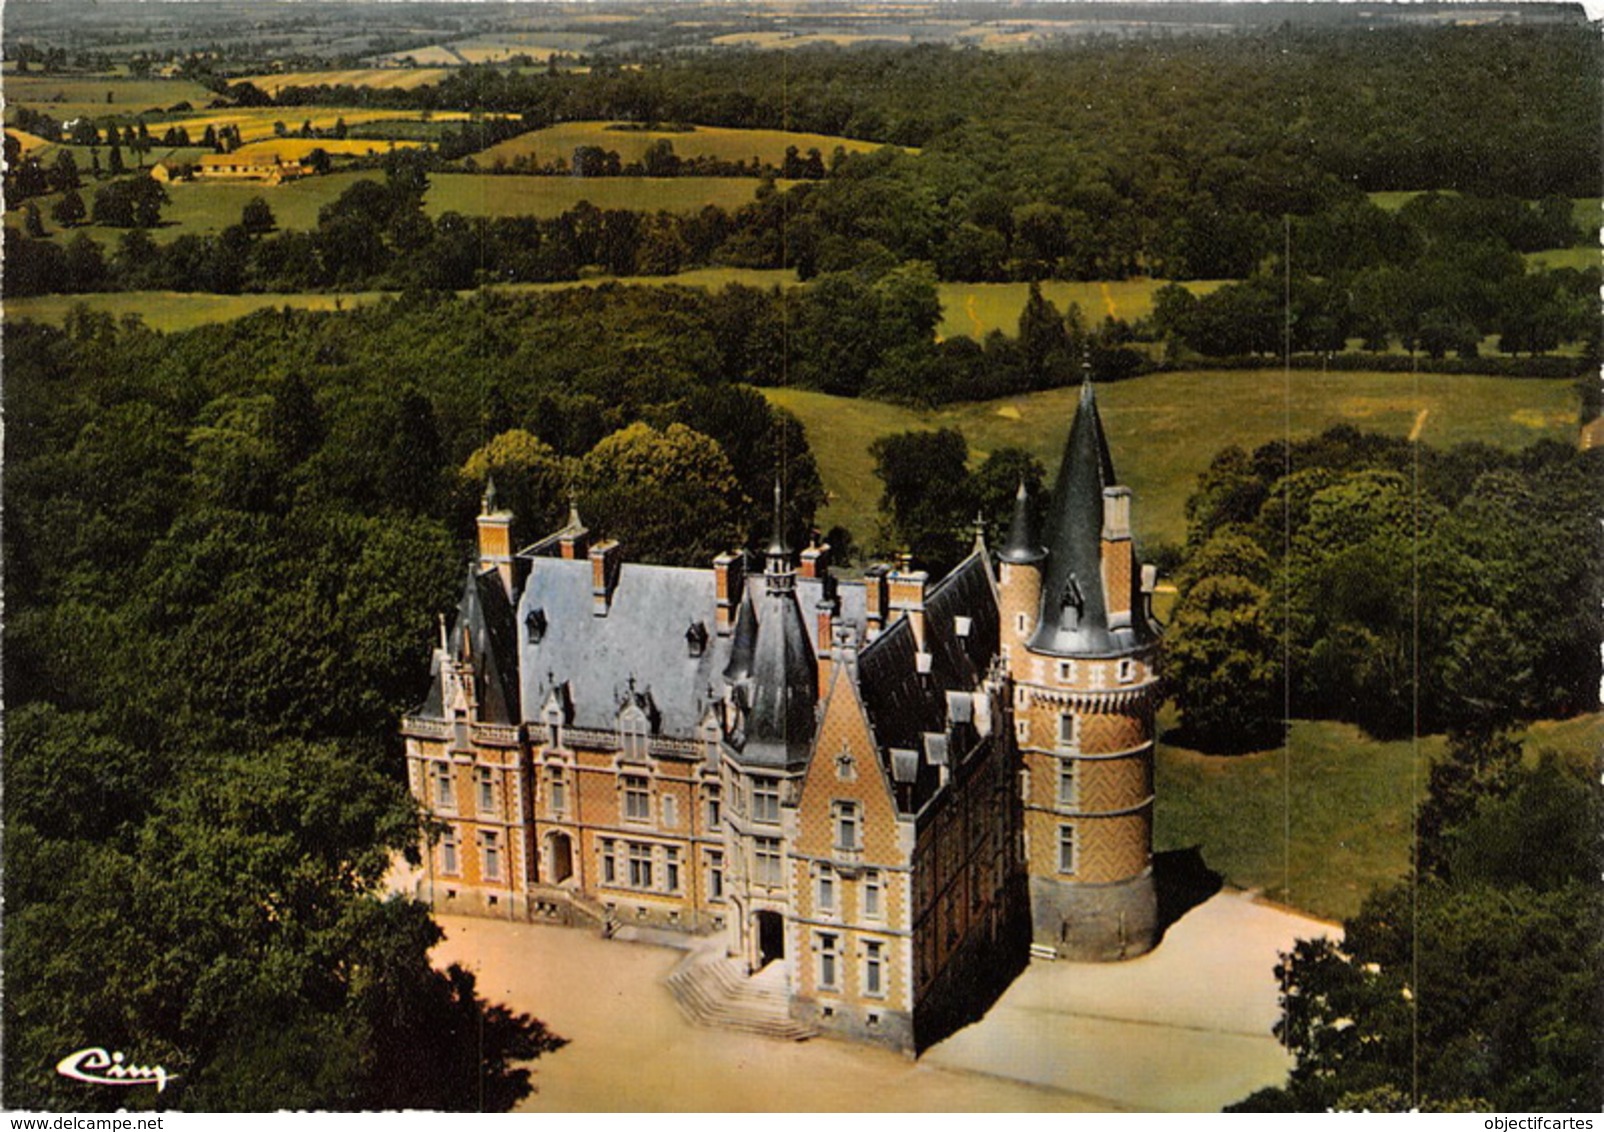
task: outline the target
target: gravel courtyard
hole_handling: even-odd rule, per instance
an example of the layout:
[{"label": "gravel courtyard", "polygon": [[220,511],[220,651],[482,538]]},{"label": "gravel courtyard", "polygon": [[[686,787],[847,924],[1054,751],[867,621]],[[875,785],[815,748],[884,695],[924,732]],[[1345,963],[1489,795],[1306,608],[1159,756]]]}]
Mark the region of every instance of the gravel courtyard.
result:
[{"label": "gravel courtyard", "polygon": [[1290,1062],[1269,1031],[1278,1014],[1273,965],[1295,938],[1335,933],[1333,926],[1256,903],[1244,894],[1224,892],[1193,909],[1171,927],[1159,949],[1140,959],[1113,965],[1034,962],[982,1020],[933,1047],[918,1062],[884,1051],[821,1038],[800,1045],[699,1028],[684,1021],[662,981],[682,955],[670,948],[600,939],[587,931],[451,916],[437,917],[447,936],[434,952],[438,963],[459,962],[477,972],[484,995],[535,1015],[571,1043],[535,1064],[536,1091],[519,1108],[526,1111],[989,1110],[995,1111],[1212,1110],[1283,1078]]}]

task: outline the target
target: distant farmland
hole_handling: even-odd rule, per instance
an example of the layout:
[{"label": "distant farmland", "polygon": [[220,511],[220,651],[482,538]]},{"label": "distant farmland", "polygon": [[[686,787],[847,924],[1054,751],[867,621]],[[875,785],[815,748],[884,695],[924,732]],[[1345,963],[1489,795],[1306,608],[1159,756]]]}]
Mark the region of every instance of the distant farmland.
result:
[{"label": "distant farmland", "polygon": [[753,200],[759,181],[749,178],[648,178],[626,177],[586,178],[443,173],[432,175],[426,207],[433,216],[452,210],[466,215],[555,217],[586,200],[601,209],[686,212],[711,204],[731,211]]},{"label": "distant farmland", "polygon": [[451,73],[448,69],[423,67],[415,68],[390,67],[252,75],[238,81],[248,82],[272,96],[287,87],[339,86],[343,85],[381,89],[412,89],[419,86],[436,84]]},{"label": "distant farmland", "polygon": [[657,129],[653,130],[612,128],[625,124],[595,121],[565,123],[518,136],[498,144],[475,156],[482,166],[502,160],[510,164],[520,155],[545,164],[559,157],[568,162],[578,146],[596,146],[604,150],[617,152],[624,163],[640,161],[649,145],[663,138],[671,142],[676,155],[682,158],[705,156],[728,162],[756,159],[779,166],[788,146],[795,146],[804,157],[810,148],[817,148],[826,161],[838,146],[850,152],[866,152],[880,148],[876,143],[836,136],[774,130],[698,126],[680,130]]}]

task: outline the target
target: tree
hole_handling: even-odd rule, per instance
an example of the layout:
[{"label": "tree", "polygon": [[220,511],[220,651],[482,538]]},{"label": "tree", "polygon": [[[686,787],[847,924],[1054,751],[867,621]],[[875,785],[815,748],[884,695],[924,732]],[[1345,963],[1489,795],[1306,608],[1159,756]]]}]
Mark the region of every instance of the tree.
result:
[{"label": "tree", "polygon": [[241,225],[252,236],[260,236],[272,231],[276,226],[276,220],[271,208],[265,199],[259,196],[248,201],[242,210]]},{"label": "tree", "polygon": [[677,423],[660,432],[645,423],[637,423],[604,438],[578,464],[579,508],[589,524],[619,539],[631,559],[701,567],[717,555],[740,544],[744,526],[742,519],[748,504],[725,454],[714,440]]},{"label": "tree", "polygon": [[160,184],[148,177],[138,177],[109,184],[96,191],[92,213],[95,224],[113,227],[138,227],[147,228],[159,225],[161,209],[168,201],[167,193]]},{"label": "tree", "polygon": [[883,550],[910,552],[920,567],[939,577],[962,559],[970,544],[975,513],[975,500],[967,467],[968,447],[962,432],[954,429],[892,434],[878,438],[869,446],[877,477],[882,481],[880,542]]},{"label": "tree", "polygon": [[54,163],[51,175],[51,183],[58,191],[75,190],[81,186],[81,180],[75,160],[71,151],[63,148],[58,154]]},{"label": "tree", "polygon": [[35,239],[43,239],[46,235],[45,227],[37,205],[29,200],[24,207],[24,230],[29,237]]},{"label": "tree", "polygon": [[1237,574],[1209,574],[1190,587],[1178,603],[1163,640],[1164,664],[1190,742],[1208,750],[1232,752],[1262,748],[1280,741],[1285,710],[1285,675],[1281,665],[1280,643],[1271,615],[1271,593],[1265,588]]},{"label": "tree", "polygon": [[571,473],[554,449],[527,431],[515,429],[500,433],[472,454],[458,472],[458,495],[466,505],[476,510],[488,482],[494,481],[498,506],[513,512],[519,530],[528,536],[538,536],[557,528],[565,512]]},{"label": "tree", "polygon": [[115,142],[111,142],[109,151],[108,168],[109,174],[113,177],[120,176],[126,171],[121,146]]}]

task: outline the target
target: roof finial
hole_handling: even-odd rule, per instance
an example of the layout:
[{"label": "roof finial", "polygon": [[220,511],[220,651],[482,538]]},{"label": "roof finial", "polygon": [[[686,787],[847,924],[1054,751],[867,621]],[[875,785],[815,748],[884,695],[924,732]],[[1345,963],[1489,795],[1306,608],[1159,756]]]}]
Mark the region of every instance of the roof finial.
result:
[{"label": "roof finial", "polygon": [[567,524],[567,529],[576,531],[582,529],[583,525],[577,509],[577,495],[571,488],[568,493],[569,509]]},{"label": "roof finial", "polygon": [[783,517],[783,497],[781,480],[777,474],[775,481],[774,490],[774,508],[772,538],[767,552],[771,555],[788,555],[791,551],[785,541]]},{"label": "roof finial", "polygon": [[481,513],[486,515],[493,514],[497,508],[497,495],[492,474],[487,473],[484,492],[481,500],[482,509]]}]

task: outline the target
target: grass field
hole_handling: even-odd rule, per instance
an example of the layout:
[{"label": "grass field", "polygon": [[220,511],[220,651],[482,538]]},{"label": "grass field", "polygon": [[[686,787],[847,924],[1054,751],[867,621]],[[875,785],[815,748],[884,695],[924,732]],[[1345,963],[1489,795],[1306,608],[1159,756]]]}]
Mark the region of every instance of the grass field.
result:
[{"label": "grass field", "polygon": [[698,126],[686,131],[621,129],[608,128],[619,123],[591,121],[564,123],[508,139],[475,156],[482,166],[501,159],[510,164],[516,157],[531,156],[542,164],[559,158],[570,161],[576,147],[590,145],[617,152],[624,163],[639,161],[650,144],[662,138],[672,142],[675,154],[683,158],[706,156],[731,162],[755,158],[777,166],[783,160],[786,148],[794,145],[804,157],[810,148],[817,148],[827,160],[838,146],[850,152],[865,152],[879,148],[875,143],[829,135],[770,130]]},{"label": "grass field", "polygon": [[4,92],[7,105],[25,105],[65,121],[86,115],[98,119],[115,116],[129,117],[186,102],[202,108],[215,97],[207,88],[189,80],[150,78],[140,79],[116,75],[68,76],[46,75],[8,75],[4,78]]},{"label": "grass field", "polygon": [[752,200],[760,182],[750,178],[593,178],[502,176],[486,174],[433,174],[426,208],[433,216],[451,210],[467,215],[509,216],[526,215],[553,217],[587,200],[598,208],[682,212],[694,211],[710,203],[731,211]]},{"label": "grass field", "polygon": [[250,83],[272,96],[287,87],[337,86],[342,85],[380,89],[408,89],[438,83],[450,73],[446,68],[392,68],[370,68],[252,75],[239,80]]},{"label": "grass field", "polygon": [[[753,199],[759,181],[745,178],[606,178],[586,179],[465,174],[434,174],[425,207],[433,217],[452,210],[467,216],[558,215],[587,200],[599,208],[693,211],[709,203],[733,210]],[[270,187],[258,183],[180,182],[168,185],[169,203],[163,210],[163,225],[151,231],[158,244],[186,235],[209,235],[239,222],[244,205],[258,195],[269,202],[280,229],[314,229],[320,209],[360,178],[382,179],[381,173],[347,170]],[[56,194],[34,199],[56,238],[84,233],[111,250],[124,234],[121,230],[87,225],[70,234],[59,231],[48,219]],[[258,148],[286,153],[290,139],[276,139]],[[359,146],[373,145],[382,153],[387,142],[355,142]],[[9,222],[21,224],[16,211],[7,214]]]},{"label": "grass field", "polygon": [[[1516,448],[1544,437],[1575,442],[1575,387],[1569,380],[1523,380],[1465,375],[1292,372],[1288,390],[1277,370],[1153,374],[1099,389],[1099,403],[1120,479],[1135,492],[1134,519],[1139,539],[1178,542],[1185,538],[1184,502],[1217,450],[1233,443],[1249,449],[1285,435],[1305,438],[1340,422],[1391,435],[1417,435],[1437,447],[1475,440]],[[1079,392],[1067,387],[1030,395],[923,411],[793,389],[765,389],[770,400],[794,412],[807,428],[831,502],[820,523],[846,525],[863,545],[873,540],[880,487],[867,448],[880,435],[911,429],[957,427],[964,432],[976,461],[1001,445],[1024,447],[1055,472]]]},{"label": "grass field", "polygon": [[[140,316],[153,330],[178,331],[237,318],[267,307],[318,310],[351,309],[382,297],[387,292],[303,293],[237,295],[146,291],[97,293],[84,295],[52,295],[7,299],[6,318],[28,319],[60,325],[75,306],[81,304],[119,319],[132,313]],[[593,287],[612,282],[656,286],[673,285],[718,290],[734,282],[755,287],[793,285],[796,281],[794,271],[723,268],[707,268],[675,275],[616,279],[610,277],[574,282],[500,285],[488,289],[505,294],[535,293],[581,286]]]},{"label": "grass field", "polygon": [[[1239,756],[1207,756],[1160,741],[1156,770],[1155,848],[1160,851],[1200,846],[1205,862],[1234,886],[1260,889],[1270,898],[1334,920],[1352,914],[1371,888],[1403,877],[1410,861],[1414,804],[1424,791],[1430,764],[1445,750],[1442,736],[1384,742],[1368,738],[1351,725],[1326,721],[1295,721],[1287,748]],[[1590,767],[1604,738],[1604,716],[1594,714],[1570,720],[1535,723],[1525,735],[1528,760],[1547,747]]]},{"label": "grass field", "polygon": [[101,293],[85,295],[53,295],[8,299],[5,303],[7,320],[29,319],[59,325],[73,308],[81,303],[93,310],[108,313],[119,320],[128,315],[138,315],[152,329],[166,332],[188,330],[200,325],[233,320],[263,309],[291,308],[313,310],[349,309],[377,300],[383,292],[331,294],[313,293],[238,295],[146,291]]},{"label": "grass field", "polygon": [[[971,283],[952,282],[937,284],[944,315],[936,333],[942,338],[966,335],[979,340],[996,328],[1012,337],[1029,292],[1029,283]],[[1095,325],[1108,315],[1132,322],[1151,313],[1153,294],[1167,283],[1163,280],[1134,279],[1098,282],[1043,281],[1042,294],[1064,312],[1071,302],[1078,304],[1087,323]],[[1221,286],[1225,281],[1191,281],[1184,285],[1195,294],[1205,295]]]},{"label": "grass field", "polygon": [[[392,109],[296,107],[264,107],[218,110],[163,122],[163,130],[169,126],[186,128],[192,139],[199,140],[208,125],[218,128],[234,126],[239,129],[242,143],[275,138],[275,123],[282,122],[293,132],[309,121],[313,129],[331,129],[342,119],[350,126],[388,120],[420,119],[423,112]],[[471,117],[466,111],[432,111],[432,121],[461,121]]]},{"label": "grass field", "polygon": [[1580,245],[1569,248],[1543,251],[1525,254],[1523,258],[1530,267],[1549,269],[1569,268],[1580,271],[1590,268],[1604,267],[1604,249],[1597,244]]},{"label": "grass field", "polygon": [[233,153],[246,156],[260,153],[275,154],[286,161],[303,159],[315,149],[322,149],[332,157],[381,155],[394,148],[414,148],[422,144],[418,141],[400,140],[359,139],[355,138],[330,139],[289,137],[272,137],[247,143]]}]

